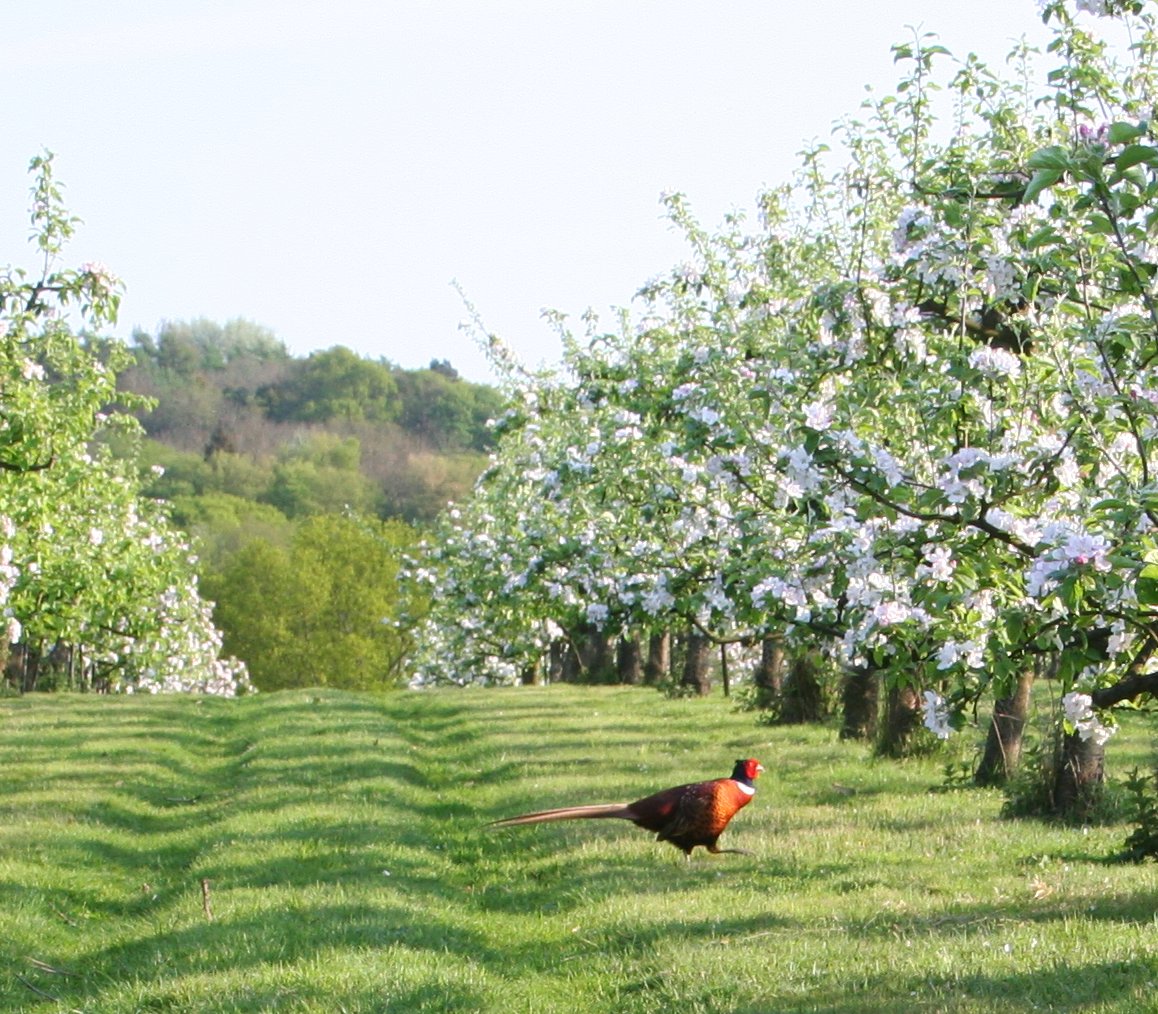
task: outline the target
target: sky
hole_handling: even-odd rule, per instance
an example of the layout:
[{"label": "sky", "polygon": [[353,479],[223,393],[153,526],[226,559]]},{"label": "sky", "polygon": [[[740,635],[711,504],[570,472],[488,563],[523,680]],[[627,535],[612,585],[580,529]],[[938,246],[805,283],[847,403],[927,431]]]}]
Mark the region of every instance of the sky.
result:
[{"label": "sky", "polygon": [[882,95],[898,80],[890,48],[920,28],[961,57],[971,50],[999,65],[1016,38],[1047,41],[1035,0],[715,0],[235,0],[5,0],[0,7],[0,87],[8,113],[0,146],[0,263],[32,265],[28,219],[29,159],[52,150],[70,211],[84,220],[66,257],[70,265],[99,260],[126,283],[117,333],[154,332],[163,320],[247,318],[271,329],[296,357],[337,345],[411,369],[445,358],[469,380],[497,379],[463,323],[469,318],[455,281],[483,319],[530,366],[555,363],[562,354],[557,334],[540,316],[546,307],[577,317],[592,307],[612,325],[612,308],[629,305],[641,284],[687,258],[683,242],[662,216],[660,193],[682,191],[703,223],[713,227],[731,210],[751,208],[759,191],[790,179],[802,147],[827,138],[836,119],[856,112],[869,86]]}]

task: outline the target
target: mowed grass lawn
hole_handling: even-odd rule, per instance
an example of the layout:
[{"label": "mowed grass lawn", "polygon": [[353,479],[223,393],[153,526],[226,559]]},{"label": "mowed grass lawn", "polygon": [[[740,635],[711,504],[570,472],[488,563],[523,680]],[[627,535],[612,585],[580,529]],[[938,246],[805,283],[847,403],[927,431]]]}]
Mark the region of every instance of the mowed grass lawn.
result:
[{"label": "mowed grass lawn", "polygon": [[[25,1011],[417,1011],[612,1012],[1141,1011],[1158,1009],[1158,866],[1113,863],[1128,829],[1122,823],[1073,828],[999,819],[1002,797],[994,791],[940,791],[944,759],[876,762],[864,746],[840,743],[830,728],[769,728],[720,699],[671,701],[650,690],[557,688],[366,695],[326,691],[277,693],[238,701],[44,696],[0,700],[0,1008]],[[486,820],[566,803],[629,800],[666,786],[728,773],[734,758],[749,754],[768,766],[754,802],[737,817],[723,841],[756,854],[684,857],[623,821],[577,822],[488,831]],[[1111,769],[1152,764],[1150,725],[1140,716],[1111,746]]]}]

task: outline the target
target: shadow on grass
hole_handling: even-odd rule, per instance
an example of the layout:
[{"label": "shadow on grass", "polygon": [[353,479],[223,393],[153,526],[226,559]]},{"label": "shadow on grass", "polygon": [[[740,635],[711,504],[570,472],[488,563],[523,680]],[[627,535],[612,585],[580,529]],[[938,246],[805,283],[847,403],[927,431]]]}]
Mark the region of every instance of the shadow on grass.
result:
[{"label": "shadow on grass", "polygon": [[[1153,960],[1095,962],[1079,968],[1038,969],[1023,973],[1003,973],[996,966],[992,974],[905,976],[848,977],[848,982],[857,985],[835,988],[821,984],[809,990],[806,997],[771,994],[751,1004],[741,1004],[731,1008],[731,1014],[766,1014],[771,1010],[786,1014],[892,1014],[898,1011],[926,1011],[947,1014],[958,1010],[985,1011],[1047,1010],[1057,1012],[1097,1010],[1125,1014],[1152,1009],[1153,984],[1158,968]],[[995,955],[994,966],[1000,965],[1000,957]]]},{"label": "shadow on grass", "polygon": [[[969,905],[955,904],[945,911],[914,915],[896,910],[846,924],[848,931],[861,936],[880,935],[894,937],[911,937],[950,933],[973,933],[980,927],[995,928],[1007,923],[1030,924],[1064,923],[1078,917],[1094,922],[1143,926],[1154,922],[1154,896],[1148,890],[1125,896],[1103,897],[1088,895],[1021,903],[984,903]],[[1158,971],[1158,955],[1155,966]]]},{"label": "shadow on grass", "polygon": [[[488,973],[506,979],[557,974],[571,962],[588,962],[614,953],[628,960],[646,960],[659,946],[688,939],[722,939],[772,932],[781,924],[766,918],[678,918],[608,930],[589,937],[576,933],[548,943],[535,936],[496,947],[487,933],[425,911],[419,919],[411,908],[381,904],[320,904],[265,911],[170,931],[162,931],[94,951],[86,961],[88,972],[56,988],[62,1000],[85,1009],[101,1010],[104,983],[122,981],[152,966],[154,976],[147,981],[149,991],[162,996],[172,983],[186,976],[229,975],[236,982],[247,970],[309,963],[322,953],[341,963],[343,952],[353,956],[377,952],[403,965],[414,960],[419,951],[452,970],[482,965]],[[373,996],[365,996],[357,1009],[415,1010],[447,998],[448,985],[440,981],[377,999],[389,1003],[378,1007]],[[464,985],[449,985],[462,999],[470,994]],[[166,957],[159,967],[156,962],[158,954]],[[405,1000],[420,1006],[404,1007]]]}]

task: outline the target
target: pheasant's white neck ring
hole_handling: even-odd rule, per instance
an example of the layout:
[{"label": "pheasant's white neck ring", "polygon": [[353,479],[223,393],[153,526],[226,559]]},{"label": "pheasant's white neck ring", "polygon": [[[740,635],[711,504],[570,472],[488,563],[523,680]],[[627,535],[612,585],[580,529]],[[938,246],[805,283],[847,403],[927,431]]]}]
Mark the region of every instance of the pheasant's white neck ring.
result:
[{"label": "pheasant's white neck ring", "polygon": [[752,797],[756,791],[754,786],[741,781],[735,780],[735,783],[740,790],[745,794]]}]

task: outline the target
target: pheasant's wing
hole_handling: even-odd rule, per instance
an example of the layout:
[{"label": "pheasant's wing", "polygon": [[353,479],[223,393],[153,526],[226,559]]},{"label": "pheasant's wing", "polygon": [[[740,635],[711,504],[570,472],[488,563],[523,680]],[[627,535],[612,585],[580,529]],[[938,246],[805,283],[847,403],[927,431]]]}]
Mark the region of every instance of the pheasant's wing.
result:
[{"label": "pheasant's wing", "polygon": [[685,786],[663,827],[658,830],[659,838],[681,845],[709,844],[714,842],[726,824],[726,819],[721,820],[721,809],[719,805],[716,782],[705,782]]}]

